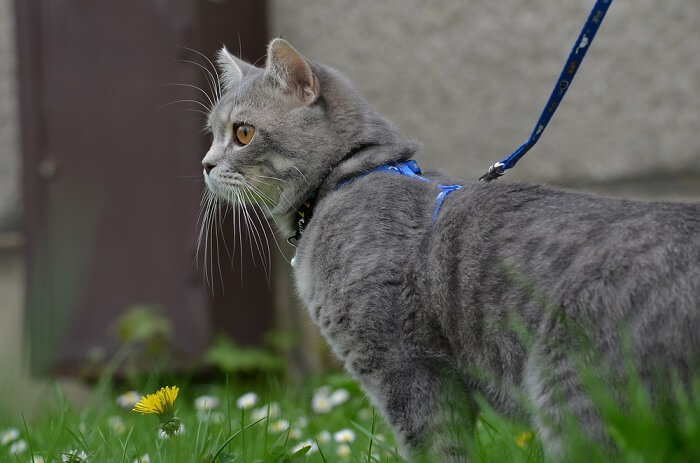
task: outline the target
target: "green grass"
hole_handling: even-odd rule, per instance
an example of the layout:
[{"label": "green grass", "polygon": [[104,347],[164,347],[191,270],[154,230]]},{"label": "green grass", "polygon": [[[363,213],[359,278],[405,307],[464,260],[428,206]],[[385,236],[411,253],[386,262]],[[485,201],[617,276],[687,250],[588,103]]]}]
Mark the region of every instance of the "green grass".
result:
[{"label": "green grass", "polygon": [[[90,462],[115,463],[131,463],[147,453],[151,462],[223,463],[240,462],[400,462],[393,437],[385,422],[369,404],[356,383],[340,373],[313,380],[299,387],[285,386],[276,381],[263,381],[245,386],[236,383],[205,385],[172,380],[163,385],[146,380],[140,393],[151,393],[165,385],[179,385],[180,393],[175,403],[176,415],[184,424],[184,432],[166,439],[159,438],[158,416],[137,414],[117,405],[116,398],[124,390],[112,390],[108,387],[96,387],[89,404],[79,409],[67,402],[60,388],[56,387],[51,404],[30,420],[25,421],[23,416],[0,415],[0,433],[14,427],[20,434],[13,442],[25,441],[27,449],[15,455],[10,453],[11,443],[0,445],[0,462],[29,462],[31,453],[43,457],[43,462],[83,461],[66,455],[71,451],[84,452]],[[611,457],[605,450],[586,440],[574,424],[566,429],[566,443],[572,452],[567,461],[634,462],[669,462],[700,461],[700,407],[692,401],[682,401],[683,416],[672,426],[648,407],[644,395],[630,390],[630,406],[623,413],[617,404],[601,394],[595,397],[599,410],[606,421],[611,439],[620,450]],[[523,425],[505,420],[483,403],[471,445],[471,460],[478,462],[545,462],[542,447],[534,431]],[[321,386],[327,386],[329,394],[338,390],[348,391],[348,399],[325,412],[314,412],[311,401]],[[195,410],[194,399],[206,394],[218,398],[219,406],[206,412]],[[246,392],[255,392],[260,400],[251,408],[242,411],[236,404],[237,399]],[[334,432],[350,429],[355,436],[345,447],[333,439]],[[306,448],[300,443],[313,441],[313,448]]]},{"label": "green grass", "polygon": [[[323,377],[297,388],[287,388],[273,381],[246,387],[232,384],[210,385],[191,385],[180,383],[180,393],[175,403],[176,414],[184,424],[184,432],[166,439],[159,438],[159,418],[154,415],[140,415],[117,405],[116,398],[121,391],[96,390],[90,404],[78,410],[66,401],[60,388],[56,387],[51,406],[25,424],[22,416],[0,416],[0,433],[11,428],[17,429],[21,435],[14,441],[25,440],[28,449],[18,455],[9,454],[10,445],[0,445],[0,462],[29,461],[31,450],[46,461],[60,462],[73,449],[87,454],[87,461],[109,463],[130,463],[148,453],[151,462],[279,462],[288,461],[325,462],[398,462],[403,460],[398,456],[393,437],[385,422],[369,404],[356,383],[344,375],[336,374]],[[500,440],[510,441],[510,451],[526,455],[538,444],[531,439],[520,449],[514,440],[523,429],[505,428],[499,422],[500,429],[493,431],[490,426],[478,425],[483,450],[492,447]],[[348,399],[325,412],[313,412],[312,399],[324,385],[330,394],[341,389],[348,392]],[[219,406],[206,412],[195,410],[194,400],[201,395],[210,395],[219,399]],[[254,392],[260,397],[254,407],[242,411],[236,405],[237,399],[246,392]],[[334,433],[349,429],[355,437],[346,447],[333,439]],[[146,384],[140,393],[153,393],[160,385]],[[300,444],[309,440],[316,445],[306,451]],[[256,412],[271,416],[254,416]]]}]

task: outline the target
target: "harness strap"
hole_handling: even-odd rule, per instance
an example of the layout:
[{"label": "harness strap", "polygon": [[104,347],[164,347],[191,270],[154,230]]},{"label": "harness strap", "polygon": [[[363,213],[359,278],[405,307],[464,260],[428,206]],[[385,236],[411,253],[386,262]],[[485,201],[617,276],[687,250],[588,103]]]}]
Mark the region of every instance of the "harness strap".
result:
[{"label": "harness strap", "polygon": [[[433,183],[433,181],[421,176],[421,170],[414,159],[404,162],[400,162],[383,165],[371,170],[366,173],[344,181],[339,186],[349,181],[363,176],[376,171],[382,171],[401,175],[426,182]],[[433,224],[436,220],[440,209],[445,198],[448,194],[461,188],[462,186],[458,184],[454,185],[448,185],[436,184],[441,190],[435,198],[435,205],[432,217]]]},{"label": "harness strap", "polygon": [[[440,209],[446,196],[454,191],[458,190],[463,186],[458,184],[452,185],[442,185],[420,175],[421,171],[415,160],[410,160],[405,162],[399,162],[380,166],[369,171],[350,178],[346,178],[335,186],[336,189],[347,183],[373,172],[382,171],[401,175],[418,180],[436,184],[440,190],[435,199],[435,204],[432,219],[434,225]],[[290,245],[296,247],[301,237],[304,230],[311,219],[315,205],[318,189],[311,196],[296,212],[296,233],[287,240]],[[296,264],[296,257],[293,257],[290,263],[293,268]]]}]

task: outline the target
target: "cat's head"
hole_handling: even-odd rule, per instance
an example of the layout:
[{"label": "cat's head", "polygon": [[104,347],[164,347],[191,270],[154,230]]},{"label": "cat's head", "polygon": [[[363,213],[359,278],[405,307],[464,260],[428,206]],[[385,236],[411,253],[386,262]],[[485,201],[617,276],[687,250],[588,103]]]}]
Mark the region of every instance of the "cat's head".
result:
[{"label": "cat's head", "polygon": [[222,94],[208,116],[208,127],[213,135],[212,145],[203,160],[205,182],[210,191],[233,203],[260,203],[267,215],[282,217],[299,207],[349,153],[361,146],[390,144],[395,142],[395,129],[360,97],[346,78],[334,69],[308,60],[283,39],[275,39],[269,44],[265,68],[259,68],[236,58],[223,47],[218,56]]}]

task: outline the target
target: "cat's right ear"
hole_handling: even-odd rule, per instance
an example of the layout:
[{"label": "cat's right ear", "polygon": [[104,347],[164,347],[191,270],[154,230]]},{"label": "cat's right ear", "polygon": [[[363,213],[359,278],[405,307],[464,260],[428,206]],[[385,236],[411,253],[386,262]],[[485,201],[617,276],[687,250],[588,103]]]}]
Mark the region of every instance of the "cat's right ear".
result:
[{"label": "cat's right ear", "polygon": [[297,104],[307,105],[313,103],[319,95],[319,83],[317,78],[313,73],[308,61],[284,39],[276,38],[269,44],[265,69],[265,74],[268,79],[272,83]]},{"label": "cat's right ear", "polygon": [[254,66],[236,57],[228,51],[224,45],[218,53],[217,62],[220,72],[221,83],[225,91],[230,90],[238,85],[242,79]]}]

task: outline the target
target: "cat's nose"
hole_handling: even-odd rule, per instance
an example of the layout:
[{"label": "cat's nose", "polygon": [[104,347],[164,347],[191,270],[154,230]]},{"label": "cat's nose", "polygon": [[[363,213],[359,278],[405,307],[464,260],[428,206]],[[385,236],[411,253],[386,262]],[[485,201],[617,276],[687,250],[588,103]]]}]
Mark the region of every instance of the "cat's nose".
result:
[{"label": "cat's nose", "polygon": [[209,174],[211,170],[215,167],[215,165],[208,162],[202,162],[202,164],[207,174]]}]

